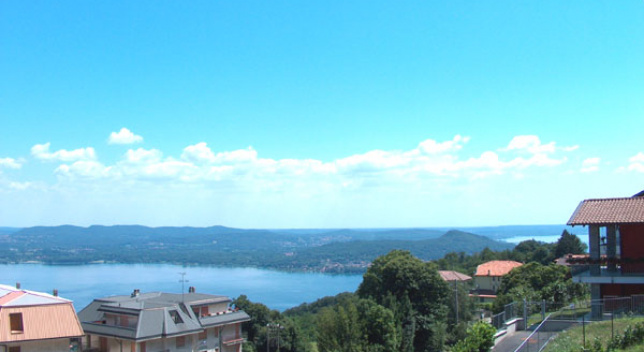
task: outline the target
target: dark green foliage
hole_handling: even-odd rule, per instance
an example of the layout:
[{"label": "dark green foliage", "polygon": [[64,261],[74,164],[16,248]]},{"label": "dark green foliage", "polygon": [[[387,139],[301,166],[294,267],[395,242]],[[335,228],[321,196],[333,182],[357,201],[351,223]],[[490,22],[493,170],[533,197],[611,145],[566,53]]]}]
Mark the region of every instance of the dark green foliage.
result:
[{"label": "dark green foliage", "polygon": [[496,333],[496,329],[488,323],[480,321],[474,324],[467,332],[467,337],[463,340],[460,341],[452,347],[451,352],[488,352],[494,345],[494,334]]},{"label": "dark green foliage", "polygon": [[533,240],[528,240],[520,243],[514,248],[512,261],[513,260],[525,263],[536,262],[545,265],[552,263],[556,258],[554,252],[555,244],[546,243]]},{"label": "dark green foliage", "polygon": [[570,234],[567,230],[563,230],[562,234],[555,247],[555,258],[560,258],[567,254],[581,254],[586,252],[587,247],[576,235]]},{"label": "dark green foliage", "polygon": [[440,350],[444,341],[445,329],[443,325],[435,323],[444,323],[447,318],[447,303],[449,292],[447,285],[439,275],[435,264],[421,261],[406,251],[395,250],[382,257],[378,257],[364,275],[364,279],[357,292],[360,297],[372,299],[377,303],[393,310],[402,327],[404,341],[399,350],[404,351],[410,349],[406,342],[413,341],[413,351]]},{"label": "dark green foliage", "polygon": [[503,306],[511,302],[521,302],[524,298],[530,301],[539,301],[543,300],[556,302],[562,305],[565,305],[577,299],[581,298],[587,294],[587,286],[582,284],[575,283],[571,281],[569,268],[564,266],[552,264],[546,266],[535,262],[533,262],[514,269],[507,275],[503,277],[501,284],[497,293],[498,297],[494,303],[494,311],[501,311]]},{"label": "dark green foliage", "polygon": [[392,351],[397,347],[399,340],[399,335],[393,313],[388,309],[370,300],[362,299],[354,296],[344,298],[336,305],[322,309],[317,316],[317,333],[318,351],[323,352],[334,352],[338,351],[357,352],[383,352]]}]

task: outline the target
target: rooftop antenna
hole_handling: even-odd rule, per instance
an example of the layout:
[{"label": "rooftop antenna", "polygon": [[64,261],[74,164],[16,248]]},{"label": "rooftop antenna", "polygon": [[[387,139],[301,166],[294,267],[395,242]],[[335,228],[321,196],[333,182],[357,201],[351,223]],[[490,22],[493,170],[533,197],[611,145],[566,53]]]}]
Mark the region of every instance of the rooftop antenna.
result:
[{"label": "rooftop antenna", "polygon": [[182,286],[182,291],[181,289],[182,297],[182,302],[184,302],[184,286],[186,282],[188,282],[190,281],[185,279],[186,273],[187,272],[181,272],[178,274],[182,276],[181,280],[178,281],[181,282]]}]

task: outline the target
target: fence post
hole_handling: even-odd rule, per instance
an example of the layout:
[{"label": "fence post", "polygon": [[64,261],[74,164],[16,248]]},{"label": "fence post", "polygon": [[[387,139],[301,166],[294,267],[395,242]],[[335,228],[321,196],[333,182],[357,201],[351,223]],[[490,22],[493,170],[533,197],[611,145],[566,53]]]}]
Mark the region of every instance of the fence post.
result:
[{"label": "fence post", "polygon": [[544,298],[541,303],[541,315],[542,321],[545,320],[546,307],[546,303]]},{"label": "fence post", "polygon": [[528,330],[528,313],[527,300],[525,297],[523,300],[523,312],[524,326],[524,330]]}]

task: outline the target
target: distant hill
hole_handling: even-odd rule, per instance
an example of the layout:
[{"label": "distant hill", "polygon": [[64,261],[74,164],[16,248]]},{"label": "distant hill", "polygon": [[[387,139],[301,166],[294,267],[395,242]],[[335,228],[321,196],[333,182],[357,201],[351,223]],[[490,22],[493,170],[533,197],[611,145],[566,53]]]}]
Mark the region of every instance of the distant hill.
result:
[{"label": "distant hill", "polygon": [[333,243],[318,247],[302,249],[294,252],[292,256],[283,259],[282,264],[290,263],[297,267],[314,267],[323,263],[327,271],[351,271],[355,268],[364,267],[378,256],[383,255],[395,249],[409,250],[412,254],[424,260],[430,260],[442,258],[446,254],[450,252],[463,252],[470,254],[480,251],[487,247],[493,250],[513,249],[514,245],[508,243],[495,241],[483,236],[473,234],[456,230],[452,230],[439,237],[416,241],[406,240],[377,240],[369,241],[361,240],[342,243]]},{"label": "distant hill", "polygon": [[424,260],[437,259],[452,251],[470,253],[477,252],[487,247],[494,250],[512,249],[512,244],[495,241],[486,237],[458,230],[444,231],[433,229],[346,229],[324,230],[275,230],[241,229],[217,226],[203,228],[185,227],[105,226],[81,227],[66,225],[53,227],[35,227],[20,229],[0,235],[0,262],[88,263],[94,262],[154,263],[207,264],[226,266],[251,266],[289,270],[307,270],[340,272],[363,271],[373,259],[394,249],[406,249]]},{"label": "distant hill", "polygon": [[504,239],[512,237],[534,237],[537,239],[542,236],[560,236],[563,230],[567,230],[571,233],[575,233],[579,232],[579,228],[574,228],[570,226],[562,225],[507,225],[503,226],[475,227],[468,227],[458,228],[456,229],[476,234],[495,239]]},{"label": "distant hill", "polygon": [[4,227],[0,227],[0,235],[10,234],[16,232],[20,230],[22,228]]}]

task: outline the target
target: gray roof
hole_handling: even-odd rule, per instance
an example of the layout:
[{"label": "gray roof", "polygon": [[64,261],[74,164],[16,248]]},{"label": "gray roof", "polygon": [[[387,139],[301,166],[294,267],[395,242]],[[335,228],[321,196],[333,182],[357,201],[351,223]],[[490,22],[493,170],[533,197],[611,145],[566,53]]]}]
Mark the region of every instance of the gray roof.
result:
[{"label": "gray roof", "polygon": [[[86,333],[117,337],[134,340],[145,340],[168,336],[177,336],[196,333],[213,326],[228,324],[250,320],[249,316],[243,311],[226,311],[212,316],[198,317],[194,313],[191,307],[222,303],[230,303],[231,299],[225,296],[196,293],[176,294],[155,292],[129,296],[114,296],[96,299],[82,310],[78,314]],[[126,327],[106,325],[102,323],[106,314],[137,316],[139,321],[136,327]],[[174,315],[179,322],[175,323]]]},{"label": "gray roof", "polygon": [[217,326],[222,325],[246,321],[250,320],[250,316],[243,311],[233,311],[235,312],[225,313],[227,314],[209,316],[201,318],[201,324],[205,327]]}]

